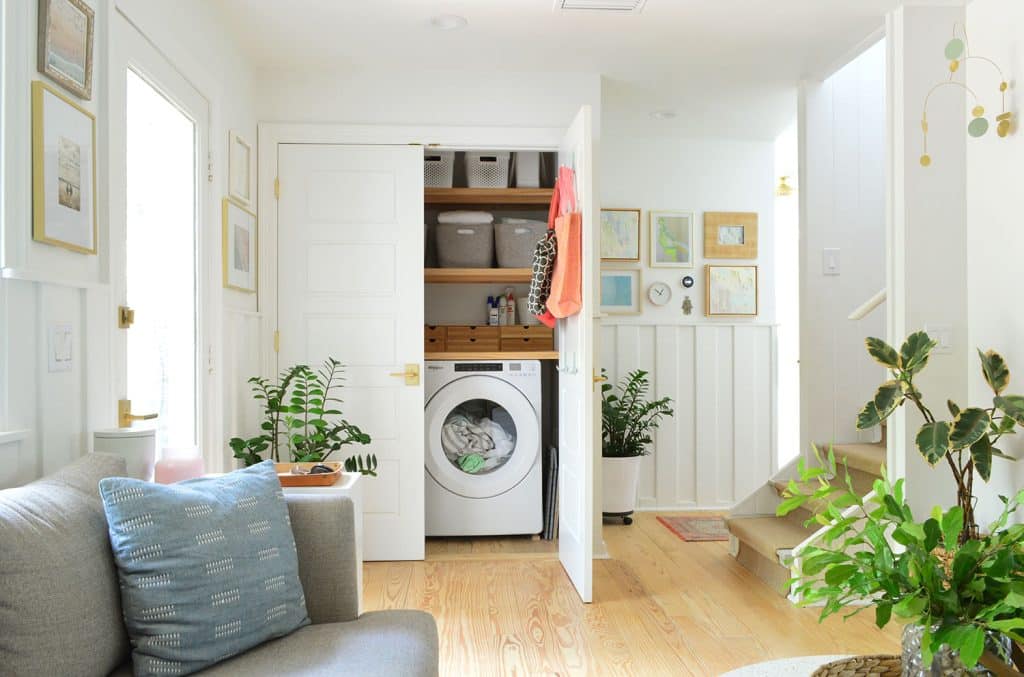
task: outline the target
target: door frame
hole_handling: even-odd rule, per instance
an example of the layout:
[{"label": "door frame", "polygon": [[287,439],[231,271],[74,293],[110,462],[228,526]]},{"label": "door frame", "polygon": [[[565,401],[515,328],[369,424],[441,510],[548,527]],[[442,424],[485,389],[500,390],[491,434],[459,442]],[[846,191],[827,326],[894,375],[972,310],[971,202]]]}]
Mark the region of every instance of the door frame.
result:
[{"label": "door frame", "polygon": [[[205,128],[197,121],[195,266],[196,272],[196,444],[208,465],[219,461],[219,454],[210,453],[220,448],[221,409],[217,380],[212,370],[213,350],[219,335],[219,316],[216,311],[222,302],[219,282],[220,252],[219,204],[214,197],[214,182],[210,180],[214,143],[215,113],[211,96],[119,5],[112,8],[109,30],[113,37],[125,26],[163,62],[160,66],[194,90],[205,103]],[[127,397],[127,334],[113,325],[116,317],[115,309],[126,302],[125,238],[127,230],[126,203],[127,195],[126,132],[127,92],[122,68],[131,68],[173,104],[188,112],[173,92],[163,89],[167,85],[160,74],[146,63],[146,58],[130,49],[125,40],[111,40],[108,53],[106,75],[107,103],[109,111],[105,137],[101,143],[107,153],[107,171],[104,177],[108,187],[107,213],[109,226],[108,274],[111,288],[109,320],[111,324],[111,391],[116,398]]]}]

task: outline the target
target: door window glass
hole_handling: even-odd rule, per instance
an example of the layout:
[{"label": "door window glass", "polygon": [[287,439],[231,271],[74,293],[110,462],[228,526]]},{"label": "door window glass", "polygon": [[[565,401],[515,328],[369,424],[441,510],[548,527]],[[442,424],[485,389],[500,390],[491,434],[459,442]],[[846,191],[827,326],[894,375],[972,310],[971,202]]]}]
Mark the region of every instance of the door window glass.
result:
[{"label": "door window glass", "polygon": [[486,399],[474,399],[461,403],[449,413],[441,429],[442,448],[449,462],[465,474],[480,475],[493,472],[508,462],[515,450],[517,433],[511,414],[501,405]]}]

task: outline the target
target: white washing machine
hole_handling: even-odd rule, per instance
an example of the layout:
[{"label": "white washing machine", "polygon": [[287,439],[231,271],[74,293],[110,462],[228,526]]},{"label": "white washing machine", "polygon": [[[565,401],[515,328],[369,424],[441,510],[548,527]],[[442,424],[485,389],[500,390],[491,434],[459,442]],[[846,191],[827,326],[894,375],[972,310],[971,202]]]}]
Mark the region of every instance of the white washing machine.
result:
[{"label": "white washing machine", "polygon": [[425,384],[426,466],[426,536],[443,536],[535,534],[542,530],[541,400],[542,382],[540,361],[428,361],[426,365]]}]

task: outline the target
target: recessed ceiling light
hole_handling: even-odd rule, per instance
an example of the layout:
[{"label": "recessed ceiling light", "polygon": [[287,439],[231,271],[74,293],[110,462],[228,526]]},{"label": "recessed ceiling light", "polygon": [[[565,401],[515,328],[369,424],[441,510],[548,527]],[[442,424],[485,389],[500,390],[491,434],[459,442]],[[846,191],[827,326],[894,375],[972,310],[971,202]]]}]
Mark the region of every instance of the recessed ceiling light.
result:
[{"label": "recessed ceiling light", "polygon": [[649,113],[651,117],[658,120],[667,120],[672,119],[676,117],[676,112],[671,110],[660,110]]},{"label": "recessed ceiling light", "polygon": [[463,16],[451,14],[445,14],[432,17],[430,21],[431,26],[439,30],[447,31],[460,29],[464,27],[468,24],[468,20]]}]

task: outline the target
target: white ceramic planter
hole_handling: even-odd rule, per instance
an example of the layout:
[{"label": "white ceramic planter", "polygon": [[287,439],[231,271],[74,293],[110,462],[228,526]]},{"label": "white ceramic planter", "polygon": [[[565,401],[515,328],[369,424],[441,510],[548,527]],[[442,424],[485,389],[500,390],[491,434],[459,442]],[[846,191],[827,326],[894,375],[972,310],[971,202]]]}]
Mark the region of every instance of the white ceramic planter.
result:
[{"label": "white ceramic planter", "polygon": [[642,457],[630,457],[614,458],[602,457],[602,479],[603,483],[602,504],[602,511],[606,513],[629,513],[635,510],[640,465]]}]

